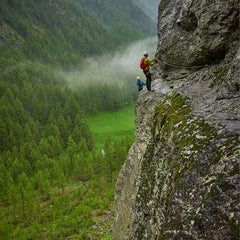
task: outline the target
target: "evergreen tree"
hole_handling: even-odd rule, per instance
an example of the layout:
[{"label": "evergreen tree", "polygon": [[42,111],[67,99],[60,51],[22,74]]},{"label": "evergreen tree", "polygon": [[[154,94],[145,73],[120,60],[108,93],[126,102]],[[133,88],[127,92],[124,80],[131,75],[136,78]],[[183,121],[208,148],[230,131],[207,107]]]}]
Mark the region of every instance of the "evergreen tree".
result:
[{"label": "evergreen tree", "polygon": [[11,202],[13,217],[15,220],[15,216],[17,209],[18,193],[18,191],[14,183],[12,183],[11,185],[10,183],[9,189],[9,193],[8,191],[10,202]]},{"label": "evergreen tree", "polygon": [[69,136],[68,141],[67,148],[67,152],[71,160],[72,159],[73,159],[74,154],[76,153],[78,148],[77,149],[77,145],[74,141],[71,136]]},{"label": "evergreen tree", "polygon": [[81,110],[78,103],[77,102],[74,97],[75,96],[70,96],[66,102],[64,108],[64,115],[70,117],[71,122],[71,126],[73,126],[74,121],[77,114],[77,113],[81,111]]},{"label": "evergreen tree", "polygon": [[83,153],[82,153],[78,155],[75,155],[74,160],[74,175],[76,180],[86,181],[90,180],[93,174],[92,166],[89,158],[86,157],[85,158]]},{"label": "evergreen tree", "polygon": [[42,170],[39,170],[35,178],[36,180],[37,187],[40,193],[41,193],[42,199],[44,199],[44,197],[48,197],[48,190],[50,186],[50,184],[47,178],[46,177],[46,176]]},{"label": "evergreen tree", "polygon": [[58,182],[60,189],[61,187],[62,193],[63,195],[64,193],[66,181],[66,179],[63,172],[60,172],[59,176],[58,177]]},{"label": "evergreen tree", "polygon": [[21,200],[22,204],[22,208],[24,212],[25,208],[25,204],[29,195],[28,194],[28,190],[27,188],[28,184],[29,184],[27,175],[26,175],[24,171],[19,177],[18,190]]},{"label": "evergreen tree", "polygon": [[67,129],[67,124],[62,114],[61,113],[57,119],[57,126],[60,132],[61,137],[63,144],[64,147],[68,146],[67,145],[67,141],[69,136],[68,127]]},{"label": "evergreen tree", "polygon": [[13,178],[16,183],[18,178],[24,171],[23,164],[20,162],[18,158],[15,158],[12,165],[11,170],[11,175]]},{"label": "evergreen tree", "polygon": [[0,199],[4,201],[2,202],[6,202],[9,203],[10,201],[9,191],[10,187],[13,183],[13,180],[8,170],[2,162],[0,165],[1,170],[0,175],[0,190],[1,188],[0,195]]},{"label": "evergreen tree", "polygon": [[62,149],[62,148],[59,137],[57,136],[53,137],[55,136],[50,136],[49,138],[48,136],[48,141],[50,148],[48,154],[50,158],[54,158],[57,159]]}]

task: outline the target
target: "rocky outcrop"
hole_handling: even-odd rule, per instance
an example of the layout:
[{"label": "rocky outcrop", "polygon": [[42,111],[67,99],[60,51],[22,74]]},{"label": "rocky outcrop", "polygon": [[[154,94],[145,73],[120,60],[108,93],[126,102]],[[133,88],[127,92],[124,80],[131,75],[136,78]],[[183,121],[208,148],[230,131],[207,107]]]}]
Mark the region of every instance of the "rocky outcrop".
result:
[{"label": "rocky outcrop", "polygon": [[157,57],[165,62],[182,66],[189,66],[202,65],[210,63],[217,63],[224,59],[227,54],[231,52],[231,48],[235,49],[235,44],[239,36],[239,1],[235,0],[205,0],[201,1],[197,0],[173,0],[175,1],[162,0],[159,7],[158,37],[159,41],[157,53]]},{"label": "rocky outcrop", "polygon": [[158,46],[156,54],[157,63],[154,68],[153,92],[142,91],[136,103],[136,139],[129,152],[128,157],[119,175],[116,188],[115,201],[115,214],[112,240],[157,239],[212,239],[219,239],[230,240],[239,239],[240,209],[239,167],[240,155],[240,91],[239,64],[240,60],[239,39],[239,11],[238,0],[202,0],[175,0],[171,1],[162,0],[159,6],[158,29]]}]

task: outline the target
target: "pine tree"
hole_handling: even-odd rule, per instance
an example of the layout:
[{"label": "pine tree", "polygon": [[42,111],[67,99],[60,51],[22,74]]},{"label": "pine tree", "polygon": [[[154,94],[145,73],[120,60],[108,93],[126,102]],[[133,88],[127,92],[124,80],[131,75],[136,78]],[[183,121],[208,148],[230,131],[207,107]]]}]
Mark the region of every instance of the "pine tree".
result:
[{"label": "pine tree", "polygon": [[83,112],[81,112],[81,114],[79,113],[78,112],[74,121],[75,125],[75,129],[74,129],[73,133],[76,139],[77,139],[79,143],[81,139],[81,137],[84,138],[87,144],[87,147],[89,151],[93,150],[94,146],[94,139],[92,134],[87,123],[85,116]]},{"label": "pine tree", "polygon": [[49,150],[48,154],[50,158],[58,158],[59,154],[60,154],[62,147],[60,143],[60,140],[58,136],[52,136],[48,137],[48,139],[49,146],[51,146],[51,148]]},{"label": "pine tree", "polygon": [[58,182],[60,187],[62,191],[62,196],[64,193],[66,181],[66,179],[63,172],[62,171],[58,177]]},{"label": "pine tree", "polygon": [[76,143],[74,141],[71,136],[69,136],[67,146],[67,152],[71,160],[72,159],[73,159],[74,154],[76,153],[78,148]]},{"label": "pine tree", "polygon": [[18,191],[21,199],[23,212],[25,209],[25,202],[26,202],[29,195],[28,196],[28,191],[27,187],[29,183],[29,181],[27,176],[24,171],[19,177]]},{"label": "pine tree", "polygon": [[12,166],[10,170],[11,171],[11,175],[13,178],[16,183],[18,178],[21,174],[22,174],[24,170],[23,165],[19,160],[18,158],[15,158],[13,162]]},{"label": "pine tree", "polygon": [[18,193],[18,191],[14,183],[12,183],[11,185],[10,183],[9,192],[9,198],[11,203],[12,209],[13,217],[15,220],[15,217],[17,209]]},{"label": "pine tree", "polygon": [[[7,139],[8,131],[6,123],[0,119],[0,150],[3,151],[7,149],[7,141],[6,141]],[[0,115],[2,114],[0,109]]]},{"label": "pine tree", "polygon": [[18,98],[17,98],[14,104],[15,116],[14,115],[15,119],[15,120],[18,124],[19,122],[19,126],[20,124],[22,127],[25,122],[27,118],[25,114],[25,111],[21,102]]},{"label": "pine tree", "polygon": [[73,123],[77,113],[80,112],[80,108],[79,105],[75,99],[74,96],[70,96],[66,102],[64,108],[64,114],[65,116],[69,116],[72,123]]},{"label": "pine tree", "polygon": [[62,114],[61,113],[57,119],[57,126],[60,132],[61,137],[63,144],[64,147],[68,146],[67,145],[67,141],[69,136],[68,127],[67,129],[67,124]]},{"label": "pine tree", "polygon": [[45,195],[47,198],[48,194],[48,190],[50,186],[50,184],[43,171],[41,169],[37,174],[35,178],[36,180],[37,186],[40,193],[41,193],[42,199],[44,199]]}]

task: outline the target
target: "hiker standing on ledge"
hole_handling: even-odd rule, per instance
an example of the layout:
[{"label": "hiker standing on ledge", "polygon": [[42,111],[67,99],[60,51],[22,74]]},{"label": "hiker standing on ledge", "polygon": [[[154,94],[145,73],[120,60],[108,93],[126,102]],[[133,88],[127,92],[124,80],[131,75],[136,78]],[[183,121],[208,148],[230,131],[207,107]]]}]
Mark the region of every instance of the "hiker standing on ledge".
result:
[{"label": "hiker standing on ledge", "polygon": [[138,78],[137,76],[137,84],[136,82],[138,89],[139,92],[143,89],[143,85],[147,85],[141,81],[139,76]]},{"label": "hiker standing on ledge", "polygon": [[148,53],[146,50],[143,54],[144,56],[141,60],[140,64],[140,68],[143,69],[143,73],[144,73],[146,77],[146,83],[148,92],[149,91],[153,91],[155,90],[151,90],[151,79],[150,66],[153,66],[154,64],[154,60],[149,60],[148,57]]}]

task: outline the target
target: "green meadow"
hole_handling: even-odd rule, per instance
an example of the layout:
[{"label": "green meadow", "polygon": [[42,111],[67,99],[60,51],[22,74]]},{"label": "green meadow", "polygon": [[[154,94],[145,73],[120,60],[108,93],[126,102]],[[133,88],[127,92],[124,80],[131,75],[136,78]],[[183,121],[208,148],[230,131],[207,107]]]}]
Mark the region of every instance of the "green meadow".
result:
[{"label": "green meadow", "polygon": [[99,149],[103,148],[105,141],[110,137],[111,141],[120,141],[128,136],[132,139],[134,139],[135,123],[135,105],[133,105],[123,108],[116,112],[100,112],[96,114],[87,116],[87,120],[94,137],[96,147]]}]

